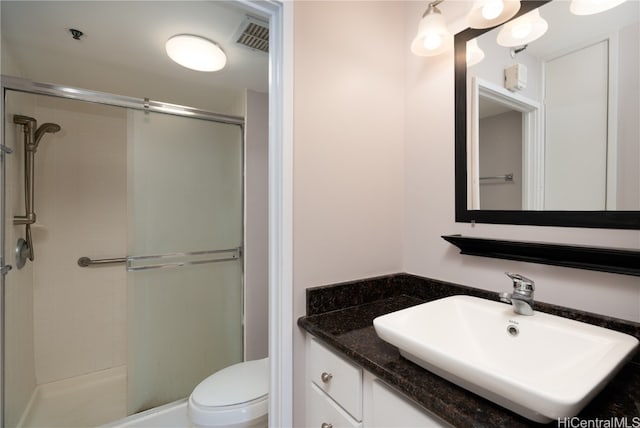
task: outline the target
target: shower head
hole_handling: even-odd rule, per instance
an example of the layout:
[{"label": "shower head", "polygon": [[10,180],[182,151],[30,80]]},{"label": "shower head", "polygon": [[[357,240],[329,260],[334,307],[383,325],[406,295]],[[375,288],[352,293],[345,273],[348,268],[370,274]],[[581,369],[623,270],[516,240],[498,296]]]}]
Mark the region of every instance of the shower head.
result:
[{"label": "shower head", "polygon": [[34,140],[35,150],[38,147],[40,140],[45,133],[55,133],[59,132],[62,128],[58,125],[53,123],[45,123],[38,127],[38,128],[35,132]]}]

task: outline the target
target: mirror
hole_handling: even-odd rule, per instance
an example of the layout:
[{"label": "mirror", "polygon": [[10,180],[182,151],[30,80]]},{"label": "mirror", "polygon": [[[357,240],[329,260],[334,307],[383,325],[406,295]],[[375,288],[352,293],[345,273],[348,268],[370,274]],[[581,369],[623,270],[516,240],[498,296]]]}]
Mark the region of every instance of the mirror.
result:
[{"label": "mirror", "polygon": [[[456,221],[462,222],[640,229],[640,138],[637,119],[640,115],[638,50],[640,3],[628,1],[617,7],[595,15],[579,16],[571,14],[568,0],[522,2],[521,10],[514,19],[535,9],[548,24],[548,31],[540,38],[526,45],[511,47],[500,46],[496,41],[502,27],[484,30],[468,29],[455,35],[456,169]],[[467,48],[474,49],[476,44],[485,54],[480,62],[467,61]]]}]

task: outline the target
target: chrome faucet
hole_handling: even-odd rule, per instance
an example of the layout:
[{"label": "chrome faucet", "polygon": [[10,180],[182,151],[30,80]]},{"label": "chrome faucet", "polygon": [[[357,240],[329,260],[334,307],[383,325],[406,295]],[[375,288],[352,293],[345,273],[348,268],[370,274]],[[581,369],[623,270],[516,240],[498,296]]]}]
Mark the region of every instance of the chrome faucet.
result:
[{"label": "chrome faucet", "polygon": [[505,274],[511,278],[513,282],[513,293],[510,294],[505,292],[499,294],[500,300],[503,302],[512,304],[515,313],[523,315],[534,315],[533,307],[534,301],[533,297],[534,291],[534,281],[519,274],[505,272]]}]

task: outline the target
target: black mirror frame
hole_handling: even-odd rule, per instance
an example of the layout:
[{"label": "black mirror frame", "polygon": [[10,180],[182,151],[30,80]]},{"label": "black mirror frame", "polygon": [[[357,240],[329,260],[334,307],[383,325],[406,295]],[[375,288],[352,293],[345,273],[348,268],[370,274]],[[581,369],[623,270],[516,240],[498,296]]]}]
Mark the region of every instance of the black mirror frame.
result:
[{"label": "black mirror frame", "polygon": [[[455,218],[456,222],[550,226],[596,228],[619,229],[640,229],[640,211],[527,211],[505,210],[469,210],[467,204],[467,90],[466,42],[492,29],[474,29],[470,28],[456,34],[454,39],[455,59]],[[523,1],[521,8],[516,17],[526,13],[543,5],[552,0]]]}]

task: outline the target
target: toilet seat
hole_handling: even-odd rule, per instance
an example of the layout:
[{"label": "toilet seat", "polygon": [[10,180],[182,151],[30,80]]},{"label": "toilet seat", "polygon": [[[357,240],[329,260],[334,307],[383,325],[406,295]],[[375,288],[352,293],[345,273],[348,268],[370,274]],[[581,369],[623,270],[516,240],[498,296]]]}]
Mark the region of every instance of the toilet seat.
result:
[{"label": "toilet seat", "polygon": [[262,417],[266,417],[268,410],[269,367],[268,358],[251,361],[236,364],[223,369],[208,377],[196,386],[189,399],[189,416],[193,424],[215,427],[222,427],[241,426]]}]

